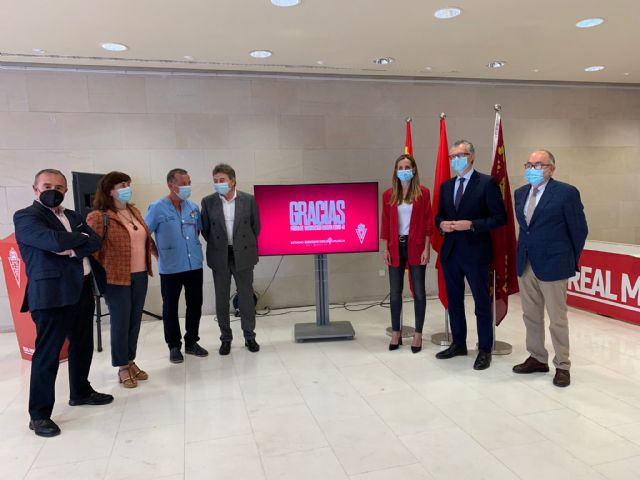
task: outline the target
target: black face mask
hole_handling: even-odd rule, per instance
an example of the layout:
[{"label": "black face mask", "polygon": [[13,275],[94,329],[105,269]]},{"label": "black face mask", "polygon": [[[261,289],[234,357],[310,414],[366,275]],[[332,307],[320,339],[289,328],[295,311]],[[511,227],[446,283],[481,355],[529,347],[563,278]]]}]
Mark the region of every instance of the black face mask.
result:
[{"label": "black face mask", "polygon": [[39,198],[40,202],[47,207],[52,208],[56,208],[61,204],[64,199],[64,194],[57,190],[46,190],[40,193]]}]

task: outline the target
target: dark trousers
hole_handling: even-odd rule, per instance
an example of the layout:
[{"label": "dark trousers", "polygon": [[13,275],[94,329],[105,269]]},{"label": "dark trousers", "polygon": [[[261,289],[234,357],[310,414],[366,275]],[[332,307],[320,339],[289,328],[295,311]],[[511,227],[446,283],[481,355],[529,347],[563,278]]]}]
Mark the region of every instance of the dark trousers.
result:
[{"label": "dark trousers", "polygon": [[241,270],[236,270],[233,250],[230,246],[228,250],[228,267],[227,271],[215,271],[213,275],[216,303],[216,314],[221,334],[220,339],[223,341],[232,341],[232,333],[229,313],[231,275],[233,275],[237,288],[240,314],[241,318],[241,327],[246,340],[255,338],[255,303],[253,297],[254,293],[253,286],[253,267]]},{"label": "dark trousers", "polygon": [[459,346],[466,346],[467,326],[464,305],[465,277],[469,285],[474,299],[478,336],[478,346],[480,351],[491,352],[493,348],[493,328],[491,304],[488,284],[489,264],[475,262],[463,261],[454,254],[441,261],[446,287],[448,302],[448,307],[453,343]]},{"label": "dark trousers", "polygon": [[[404,284],[404,276],[405,268],[408,262],[408,242],[399,242],[399,252],[400,262],[397,267],[389,266],[390,298],[390,305],[392,326],[392,330],[397,331],[401,330],[402,296]],[[422,333],[425,318],[426,306],[426,291],[425,287],[426,265],[409,265],[409,274],[411,278],[414,296],[415,333]]]},{"label": "dark trousers", "polygon": [[145,301],[148,283],[147,271],[131,273],[131,286],[107,284],[105,295],[105,300],[108,306],[110,315],[111,348],[112,366],[125,366],[136,358],[138,338],[141,324],[142,313]]},{"label": "dark trousers", "polygon": [[55,382],[59,366],[59,357],[65,338],[69,338],[68,365],[70,392],[70,398],[76,400],[87,396],[93,392],[88,379],[93,353],[93,322],[94,302],[91,281],[85,280],[79,302],[74,305],[57,308],[37,310],[30,313],[35,323],[37,334],[34,353],[32,358],[29,403],[29,413],[32,420],[50,419],[55,401]]},{"label": "dark trousers", "polygon": [[199,269],[171,274],[160,274],[161,288],[163,303],[163,320],[165,340],[169,348],[178,348],[182,347],[181,334],[178,313],[179,299],[183,286],[185,291],[186,310],[185,319],[185,333],[184,340],[187,348],[199,341],[199,328],[202,310],[203,294],[203,269]]}]

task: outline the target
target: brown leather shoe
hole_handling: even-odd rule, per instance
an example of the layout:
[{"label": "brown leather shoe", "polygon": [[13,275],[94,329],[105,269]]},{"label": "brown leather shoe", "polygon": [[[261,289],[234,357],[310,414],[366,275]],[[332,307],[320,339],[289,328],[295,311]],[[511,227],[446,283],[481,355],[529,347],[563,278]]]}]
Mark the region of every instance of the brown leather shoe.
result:
[{"label": "brown leather shoe", "polygon": [[570,385],[570,374],[569,370],[561,369],[556,369],[556,373],[553,380],[553,384],[558,387],[566,387]]},{"label": "brown leather shoe", "polygon": [[549,372],[549,367],[547,363],[543,363],[530,356],[522,363],[514,366],[511,370],[515,373],[522,374],[528,374],[538,372],[542,372],[544,373]]}]

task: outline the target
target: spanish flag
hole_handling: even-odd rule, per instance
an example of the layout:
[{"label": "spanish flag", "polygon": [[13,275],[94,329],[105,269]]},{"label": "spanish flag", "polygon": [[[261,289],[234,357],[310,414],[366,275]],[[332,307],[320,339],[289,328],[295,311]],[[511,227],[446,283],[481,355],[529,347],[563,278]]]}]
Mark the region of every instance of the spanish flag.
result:
[{"label": "spanish flag", "polygon": [[410,155],[413,156],[412,138],[411,133],[411,119],[407,117],[406,124],[406,138],[405,143],[404,154]]}]

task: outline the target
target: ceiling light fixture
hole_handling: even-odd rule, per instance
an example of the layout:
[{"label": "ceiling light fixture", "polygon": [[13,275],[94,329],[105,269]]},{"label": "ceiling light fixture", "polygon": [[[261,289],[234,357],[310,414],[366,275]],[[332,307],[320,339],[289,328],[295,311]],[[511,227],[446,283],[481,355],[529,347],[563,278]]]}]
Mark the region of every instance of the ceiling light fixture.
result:
[{"label": "ceiling light fixture", "polygon": [[273,5],[279,7],[292,7],[298,5],[300,2],[300,0],[270,0]]},{"label": "ceiling light fixture", "polygon": [[429,66],[427,66],[423,69],[426,71],[432,71],[433,69],[433,67]]},{"label": "ceiling light fixture", "polygon": [[600,71],[605,69],[605,66],[598,65],[600,66],[594,66],[586,67],[584,70],[584,71],[589,72],[593,72]]},{"label": "ceiling light fixture", "polygon": [[271,51],[267,50],[254,50],[250,52],[250,56],[254,58],[262,59],[271,57],[273,53]]},{"label": "ceiling light fixture", "polygon": [[536,69],[531,70],[535,73],[539,73],[540,70],[536,68]]},{"label": "ceiling light fixture", "polygon": [[121,52],[126,51],[130,48],[129,47],[123,44],[111,42],[103,42],[102,44],[101,42],[101,47],[105,50],[113,52]]},{"label": "ceiling light fixture", "polygon": [[630,72],[626,72],[622,74],[625,76],[629,76],[630,74]]},{"label": "ceiling light fixture", "polygon": [[495,60],[490,62],[486,65],[488,68],[495,69],[501,68],[505,66],[507,62],[505,61],[501,61]]},{"label": "ceiling light fixture", "polygon": [[390,57],[381,57],[379,58],[373,59],[373,63],[379,65],[386,65],[390,64],[394,62],[394,58]]},{"label": "ceiling light fixture", "polygon": [[193,56],[189,55],[185,55],[183,58],[188,61],[193,61],[196,59]]},{"label": "ceiling light fixture", "polygon": [[580,21],[576,23],[576,27],[581,28],[589,28],[601,25],[604,21],[604,19],[602,18],[589,18]]},{"label": "ceiling light fixture", "polygon": [[458,16],[462,13],[461,9],[457,7],[448,7],[437,10],[434,14],[434,17],[438,19],[449,19],[454,18]]},{"label": "ceiling light fixture", "polygon": [[37,54],[46,54],[46,50],[45,50],[41,48],[33,48],[32,51]]}]

